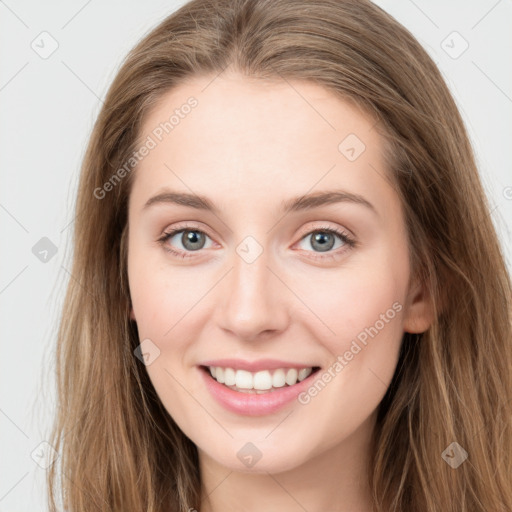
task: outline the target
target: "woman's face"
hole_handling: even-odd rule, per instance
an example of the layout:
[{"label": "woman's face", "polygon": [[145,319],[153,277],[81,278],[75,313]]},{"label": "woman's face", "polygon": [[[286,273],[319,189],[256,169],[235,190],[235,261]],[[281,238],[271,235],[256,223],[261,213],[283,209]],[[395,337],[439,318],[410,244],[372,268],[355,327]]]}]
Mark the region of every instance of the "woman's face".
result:
[{"label": "woman's face", "polygon": [[357,439],[362,447],[368,441],[376,416],[376,409],[393,377],[404,331],[421,333],[430,325],[423,290],[411,283],[406,232],[401,206],[382,157],[383,146],[372,119],[317,85],[303,82],[265,82],[247,79],[235,73],[194,79],[166,94],[145,120],[129,206],[128,272],[131,297],[147,372],[163,404],[180,428],[197,446],[201,457],[235,470],[273,473],[293,469],[329,451],[343,450]]}]

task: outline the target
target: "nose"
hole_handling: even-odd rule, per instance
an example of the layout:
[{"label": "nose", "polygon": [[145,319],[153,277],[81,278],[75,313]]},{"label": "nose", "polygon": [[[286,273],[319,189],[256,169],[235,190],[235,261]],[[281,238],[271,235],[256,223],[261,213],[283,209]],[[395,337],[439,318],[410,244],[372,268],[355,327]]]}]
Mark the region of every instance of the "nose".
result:
[{"label": "nose", "polygon": [[230,332],[239,339],[247,341],[252,341],[278,334],[286,329],[289,319],[287,306],[289,298],[286,293],[287,289],[274,270],[270,268],[265,250],[255,261],[249,262],[235,252],[233,259],[233,267],[226,277],[220,291],[223,296],[219,300],[217,308],[219,326],[223,329]]}]

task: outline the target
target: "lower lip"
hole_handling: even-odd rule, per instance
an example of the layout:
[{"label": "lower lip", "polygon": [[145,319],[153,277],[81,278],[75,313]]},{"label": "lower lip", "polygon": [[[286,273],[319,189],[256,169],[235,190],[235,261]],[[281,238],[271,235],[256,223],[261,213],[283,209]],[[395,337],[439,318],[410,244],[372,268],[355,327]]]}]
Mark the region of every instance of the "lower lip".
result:
[{"label": "lower lip", "polygon": [[199,368],[207,388],[215,399],[224,407],[228,410],[235,413],[248,416],[260,416],[270,414],[276,412],[295,399],[304,390],[309,386],[311,379],[315,377],[318,372],[318,370],[302,381],[292,386],[285,386],[277,390],[262,394],[258,394],[239,392],[233,390],[218,382],[203,368]]}]

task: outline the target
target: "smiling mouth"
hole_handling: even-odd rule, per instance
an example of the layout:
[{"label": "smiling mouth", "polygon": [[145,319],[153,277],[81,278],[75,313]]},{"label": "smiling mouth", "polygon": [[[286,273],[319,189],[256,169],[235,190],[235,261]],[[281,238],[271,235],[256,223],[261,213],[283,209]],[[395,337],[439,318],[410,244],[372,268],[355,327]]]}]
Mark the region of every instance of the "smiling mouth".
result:
[{"label": "smiling mouth", "polygon": [[279,368],[271,370],[264,370],[256,372],[251,372],[244,370],[236,370],[229,367],[201,366],[200,368],[218,383],[234,391],[251,394],[265,394],[291,387],[304,380],[320,370],[320,367],[286,368]]}]

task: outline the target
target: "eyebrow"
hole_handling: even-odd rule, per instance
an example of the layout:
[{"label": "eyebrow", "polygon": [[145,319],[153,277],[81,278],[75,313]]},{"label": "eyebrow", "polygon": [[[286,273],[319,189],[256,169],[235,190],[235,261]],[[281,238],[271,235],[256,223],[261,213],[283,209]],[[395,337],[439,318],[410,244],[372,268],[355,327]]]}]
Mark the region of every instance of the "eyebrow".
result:
[{"label": "eyebrow", "polygon": [[[363,205],[378,215],[377,211],[373,205],[361,195],[341,190],[334,190],[330,191],[323,191],[292,198],[282,202],[281,206],[284,211],[298,212],[312,209],[327,205],[345,202]],[[150,198],[144,205],[143,210],[147,210],[150,206],[158,204],[175,204],[201,210],[210,211],[220,216],[220,210],[211,200],[204,196],[174,191],[167,190]]]}]

